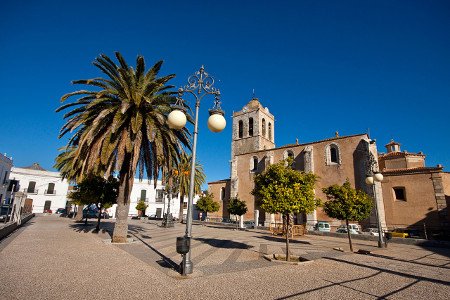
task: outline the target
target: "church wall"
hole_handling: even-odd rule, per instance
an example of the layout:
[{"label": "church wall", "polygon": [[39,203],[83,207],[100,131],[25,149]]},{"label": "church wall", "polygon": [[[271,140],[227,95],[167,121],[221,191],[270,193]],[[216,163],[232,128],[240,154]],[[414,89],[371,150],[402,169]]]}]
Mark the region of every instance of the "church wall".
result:
[{"label": "church wall", "polygon": [[[355,176],[359,176],[358,181],[364,180],[365,172],[355,172],[354,163],[354,153],[356,149],[365,135],[357,135],[359,136],[341,138],[309,144],[314,149],[313,153],[314,164],[315,168],[314,173],[318,175],[319,179],[316,185],[316,196],[324,201],[327,199],[322,192],[322,188],[334,184],[343,184],[348,177],[352,186],[355,186]],[[255,200],[251,192],[254,187],[254,176],[264,170],[264,164],[259,164],[256,172],[251,171],[252,159],[255,155],[260,162],[264,157],[273,157],[274,164],[285,158],[287,150],[294,152],[295,168],[302,171],[305,169],[304,162],[304,149],[306,145],[293,145],[265,151],[258,151],[237,156],[237,172],[239,180],[238,189],[238,197],[242,200],[246,200],[248,207],[248,212],[245,216],[245,219],[253,219],[255,207]],[[339,146],[340,160],[341,164],[326,165],[326,148],[330,143],[335,143]],[[323,212],[320,207],[317,212],[318,220],[331,220]]]},{"label": "church wall", "polygon": [[[221,180],[223,181],[219,181],[208,183],[208,191],[213,194],[213,199],[220,204],[220,208],[218,212],[212,213],[208,213],[208,217],[219,218],[229,218],[229,215],[227,209],[230,197],[230,181],[228,180]],[[225,190],[225,196],[222,200],[221,193],[222,188],[226,189]]]}]

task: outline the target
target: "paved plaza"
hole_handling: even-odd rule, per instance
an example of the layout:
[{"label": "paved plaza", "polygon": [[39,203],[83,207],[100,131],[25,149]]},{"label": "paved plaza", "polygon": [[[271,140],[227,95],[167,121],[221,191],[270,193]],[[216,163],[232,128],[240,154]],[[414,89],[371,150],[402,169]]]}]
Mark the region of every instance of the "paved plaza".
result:
[{"label": "paved plaza", "polygon": [[[161,228],[156,221],[130,220],[129,232],[133,243],[118,245],[109,243],[113,220],[102,225],[106,230],[98,234],[92,232],[95,226],[91,219],[88,226],[77,224],[73,220],[52,215],[47,216],[41,215],[34,218],[10,236],[0,242],[0,262],[1,270],[0,299],[240,299],[446,299],[450,299],[450,249],[438,248],[425,248],[410,245],[390,244],[388,249],[377,249],[376,242],[355,240],[354,249],[372,250],[372,255],[350,254],[347,239],[317,236],[296,237],[291,244],[291,253],[312,260],[300,266],[269,262],[263,258],[264,254],[284,252],[284,239],[256,230],[241,231],[197,225],[193,226],[192,259],[194,266],[194,273],[185,279],[175,271],[182,258],[175,252],[175,238],[184,234],[184,225],[176,224],[175,228]],[[344,248],[344,253],[332,249],[337,247]]]}]

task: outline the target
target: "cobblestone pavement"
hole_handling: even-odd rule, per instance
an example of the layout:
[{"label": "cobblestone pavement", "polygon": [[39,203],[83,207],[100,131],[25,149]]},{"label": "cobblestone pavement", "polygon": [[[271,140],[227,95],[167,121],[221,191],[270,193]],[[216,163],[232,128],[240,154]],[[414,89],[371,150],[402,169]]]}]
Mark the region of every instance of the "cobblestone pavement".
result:
[{"label": "cobblestone pavement", "polygon": [[[109,242],[113,221],[102,224],[106,231],[98,234],[92,234],[93,225],[75,224],[73,220],[54,216],[38,216],[0,243],[0,299],[158,299],[162,298],[177,299],[368,299],[450,299],[450,250],[441,248],[422,248],[417,246],[393,244],[387,249],[376,249],[376,242],[355,240],[353,248],[373,251],[371,255],[352,254],[348,250],[347,239],[317,236],[295,238],[290,245],[291,253],[313,260],[309,263],[296,266],[270,262],[261,257],[267,253],[284,253],[284,239],[256,230],[244,231],[193,225],[192,258],[194,265],[194,273],[186,278],[181,277],[175,270],[182,259],[175,251],[175,238],[184,234],[184,225],[176,224],[175,228],[161,228],[156,221],[130,220],[129,233],[134,241],[128,244],[117,245]],[[335,251],[334,247],[342,247],[346,252]]]}]

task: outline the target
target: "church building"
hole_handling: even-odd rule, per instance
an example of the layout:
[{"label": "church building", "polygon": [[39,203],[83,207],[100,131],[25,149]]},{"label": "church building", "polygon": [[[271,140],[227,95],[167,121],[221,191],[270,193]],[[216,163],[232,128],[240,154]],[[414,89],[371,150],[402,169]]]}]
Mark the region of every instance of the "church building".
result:
[{"label": "church building", "polygon": [[[306,143],[298,143],[276,147],[275,142],[275,119],[267,107],[263,107],[258,98],[254,98],[239,111],[232,114],[233,122],[231,148],[231,178],[208,183],[210,191],[221,205],[221,210],[217,213],[207,215],[212,217],[230,218],[227,208],[229,199],[237,197],[247,203],[248,211],[244,218],[248,220],[255,220],[259,225],[268,226],[272,222],[279,222],[274,215],[266,214],[259,206],[251,192],[254,187],[254,176],[264,171],[267,166],[280,161],[289,157],[293,158],[293,168],[300,171],[311,172],[319,176],[314,190],[318,198],[326,202],[326,196],[322,193],[322,188],[335,184],[343,184],[348,178],[352,186],[365,191],[373,197],[373,190],[376,194],[382,226],[386,227],[381,184],[377,182],[374,189],[366,184],[365,180],[368,169],[368,163],[371,157],[377,161],[378,154],[375,141],[370,139],[368,135],[364,133],[347,136],[339,136],[338,133],[328,139]],[[334,226],[341,225],[340,221],[329,218],[320,207],[316,211],[307,215],[298,214],[295,218],[297,224],[306,223],[310,228],[319,221],[328,221]],[[367,226],[376,224],[375,209],[368,221]]]}]

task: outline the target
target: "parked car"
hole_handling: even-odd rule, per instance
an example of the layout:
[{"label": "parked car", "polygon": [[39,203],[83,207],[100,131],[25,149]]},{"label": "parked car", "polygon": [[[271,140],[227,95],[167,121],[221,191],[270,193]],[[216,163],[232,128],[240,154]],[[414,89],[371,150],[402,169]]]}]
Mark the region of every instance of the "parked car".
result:
[{"label": "parked car", "polygon": [[44,210],[44,213],[52,214],[52,210],[51,209],[48,209]]},{"label": "parked car", "polygon": [[407,229],[397,228],[389,232],[389,235],[392,237],[406,238],[410,236],[409,235],[407,231]]},{"label": "parked car", "polygon": [[392,236],[391,237],[410,238],[421,238],[420,231],[416,229],[397,228],[393,230],[388,233]]},{"label": "parked car", "polygon": [[[336,233],[347,233],[348,231],[346,226],[345,225],[341,225],[336,231]],[[355,230],[355,229],[350,227],[349,230],[350,228],[350,234],[359,234],[359,231]]]},{"label": "parked car", "polygon": [[98,210],[97,210],[90,208],[87,208],[83,209],[83,218],[97,218],[98,216]]},{"label": "parked car", "polygon": [[362,231],[362,234],[375,236],[379,236],[378,228],[367,228]]},{"label": "parked car", "polygon": [[58,208],[55,213],[56,214],[66,214],[66,209],[64,208]]},{"label": "parked car", "polygon": [[10,219],[11,215],[6,216],[8,215],[1,215],[0,218],[0,222],[5,222],[5,219],[8,219],[6,221],[8,222]]},{"label": "parked car", "polygon": [[321,222],[323,221],[316,223],[315,228],[314,226],[314,230],[324,232],[329,232],[331,231],[331,227],[329,223],[327,222]]},{"label": "parked car", "polygon": [[244,227],[247,228],[255,228],[255,222],[253,221],[244,221]]}]

